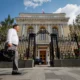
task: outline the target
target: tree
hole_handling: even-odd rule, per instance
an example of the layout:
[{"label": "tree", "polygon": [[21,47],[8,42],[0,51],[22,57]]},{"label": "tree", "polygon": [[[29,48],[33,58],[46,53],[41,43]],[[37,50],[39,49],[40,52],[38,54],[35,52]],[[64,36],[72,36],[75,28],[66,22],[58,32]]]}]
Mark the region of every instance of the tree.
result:
[{"label": "tree", "polygon": [[14,19],[10,17],[10,15],[8,15],[8,17],[3,21],[1,23],[3,27],[7,27],[12,26],[13,22],[14,24]]},{"label": "tree", "polygon": [[5,41],[7,33],[7,30],[12,27],[12,26],[14,22],[14,18],[11,18],[9,14],[8,17],[3,21],[1,21],[2,28],[1,26],[0,29],[0,42]]},{"label": "tree", "polygon": [[78,40],[80,40],[80,13],[78,16],[77,14],[75,21],[74,20],[72,25],[69,25],[70,33],[72,40],[74,37],[74,33],[76,33],[78,37]]},{"label": "tree", "polygon": [[73,22],[74,30],[74,32],[77,34],[79,42],[80,40],[80,14],[78,15],[77,16],[75,20],[75,22]]},{"label": "tree", "polygon": [[74,29],[73,25],[70,24],[69,26],[70,34],[71,40],[75,39],[74,38],[73,33],[74,33]]}]

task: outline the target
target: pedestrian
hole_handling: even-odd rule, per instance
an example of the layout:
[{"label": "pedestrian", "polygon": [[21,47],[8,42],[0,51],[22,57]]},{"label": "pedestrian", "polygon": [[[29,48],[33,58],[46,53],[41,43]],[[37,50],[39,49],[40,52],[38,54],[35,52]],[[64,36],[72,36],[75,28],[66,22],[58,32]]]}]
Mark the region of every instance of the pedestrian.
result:
[{"label": "pedestrian", "polygon": [[8,46],[7,49],[10,50],[14,50],[15,51],[15,55],[13,59],[13,66],[12,75],[17,75],[21,74],[18,70],[18,52],[17,48],[19,43],[19,38],[17,32],[19,31],[19,27],[16,23],[15,26],[14,24],[12,29],[11,27],[8,31],[7,36],[6,45]]}]

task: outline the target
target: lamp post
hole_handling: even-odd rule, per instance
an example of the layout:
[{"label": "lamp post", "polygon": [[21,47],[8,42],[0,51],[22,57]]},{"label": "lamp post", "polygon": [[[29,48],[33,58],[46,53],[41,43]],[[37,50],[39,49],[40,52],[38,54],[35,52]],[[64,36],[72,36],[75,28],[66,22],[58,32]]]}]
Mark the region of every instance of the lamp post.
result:
[{"label": "lamp post", "polygon": [[29,35],[28,48],[27,58],[31,57],[30,56],[30,46],[32,42],[31,43],[32,39],[34,41],[32,47],[33,45],[33,56],[32,56],[35,61],[36,51],[36,42],[35,35],[36,37],[35,33],[30,33]]},{"label": "lamp post", "polygon": [[58,39],[56,35],[56,41],[57,49],[57,53],[56,54],[58,59],[60,59],[60,53],[58,43]]},{"label": "lamp post", "polygon": [[53,66],[54,66],[54,52],[53,39],[53,34],[49,35],[51,36],[51,40],[50,47],[50,65]]},{"label": "lamp post", "polygon": [[[58,42],[58,29],[55,25],[53,28],[52,36],[53,34],[53,40],[57,41],[56,42],[56,56],[59,60],[60,58],[60,54]],[[53,44],[54,44],[54,43],[53,42]]]},{"label": "lamp post", "polygon": [[54,66],[54,44],[53,40],[56,40],[56,55],[59,60],[60,58],[60,53],[58,43],[58,30],[54,28],[53,29],[53,34],[52,32],[50,36],[51,36],[50,51],[50,65],[53,66]]}]

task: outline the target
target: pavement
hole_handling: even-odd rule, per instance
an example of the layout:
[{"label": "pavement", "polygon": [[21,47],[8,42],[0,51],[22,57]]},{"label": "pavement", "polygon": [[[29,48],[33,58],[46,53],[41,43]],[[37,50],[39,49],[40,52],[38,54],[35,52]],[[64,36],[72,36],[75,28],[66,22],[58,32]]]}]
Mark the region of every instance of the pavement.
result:
[{"label": "pavement", "polygon": [[20,68],[19,71],[23,73],[20,75],[11,75],[11,73],[12,69],[10,68],[0,68],[0,80],[80,80],[80,68],[78,67],[69,67],[71,68],[63,67],[55,67],[41,66],[35,66],[37,67],[29,68]]}]

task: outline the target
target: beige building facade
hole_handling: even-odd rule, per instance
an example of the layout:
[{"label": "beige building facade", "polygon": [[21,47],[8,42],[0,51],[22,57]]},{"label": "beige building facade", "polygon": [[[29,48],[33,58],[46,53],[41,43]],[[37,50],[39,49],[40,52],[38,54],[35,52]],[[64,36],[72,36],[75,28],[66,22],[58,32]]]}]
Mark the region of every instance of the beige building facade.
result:
[{"label": "beige building facade", "polygon": [[[58,30],[58,36],[61,37],[68,37],[70,33],[68,23],[69,18],[65,16],[67,15],[64,13],[52,13],[54,14],[50,13],[44,13],[46,14],[38,13],[20,13],[18,18],[17,16],[16,19],[17,24],[19,24],[20,28],[19,36],[23,36],[25,37],[29,35],[30,31],[36,34],[40,31],[40,29],[44,30],[44,29],[48,31],[50,34],[53,33],[53,29],[55,26]],[[50,54],[49,56],[50,52],[49,50],[50,50],[49,46],[51,39],[50,41],[50,36],[46,34],[41,35],[41,34],[38,35],[36,35],[36,57],[41,58],[46,61],[45,62],[45,63],[49,60]]]}]

